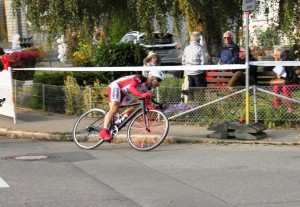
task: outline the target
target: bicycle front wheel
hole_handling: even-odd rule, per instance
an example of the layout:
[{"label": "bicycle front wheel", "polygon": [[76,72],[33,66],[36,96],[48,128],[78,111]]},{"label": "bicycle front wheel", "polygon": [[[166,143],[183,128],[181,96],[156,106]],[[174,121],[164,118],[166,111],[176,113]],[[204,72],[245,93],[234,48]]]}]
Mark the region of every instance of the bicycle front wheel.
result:
[{"label": "bicycle front wheel", "polygon": [[[164,140],[168,133],[169,127],[169,122],[165,114],[158,110],[149,110],[145,115],[145,121],[142,112],[136,115],[131,122],[129,126],[127,131],[127,135],[128,141],[131,146],[137,150],[142,151],[148,151],[154,149],[160,145]],[[146,122],[146,127],[145,125]]]},{"label": "bicycle front wheel", "polygon": [[104,121],[105,113],[105,111],[101,109],[94,108],[89,110],[80,116],[76,122],[73,129],[73,139],[76,145],[81,148],[84,149],[91,149],[95,148],[103,143],[103,139],[99,139],[99,132],[102,130]]}]

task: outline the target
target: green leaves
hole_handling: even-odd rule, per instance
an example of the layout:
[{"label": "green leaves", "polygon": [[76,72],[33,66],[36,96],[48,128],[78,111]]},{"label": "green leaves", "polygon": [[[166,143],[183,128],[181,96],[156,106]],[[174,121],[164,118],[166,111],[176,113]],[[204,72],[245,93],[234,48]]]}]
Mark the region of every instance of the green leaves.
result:
[{"label": "green leaves", "polygon": [[137,44],[129,43],[124,43],[120,44],[101,44],[101,46],[95,50],[95,57],[93,60],[94,65],[97,66],[102,67],[107,66],[105,67],[113,66],[117,67],[118,66],[135,66],[142,65],[142,58],[146,56],[144,51],[142,47]]},{"label": "green leaves", "polygon": [[[12,0],[15,10],[26,7],[28,20],[33,24],[32,31],[47,33],[52,38],[74,31],[80,33],[82,39],[91,39],[95,28],[104,27],[108,41],[117,42],[120,37],[131,30],[135,30],[150,33],[157,29],[163,32],[172,29],[175,34],[180,34],[182,29],[182,25],[185,21],[188,25],[188,32],[199,31],[199,20],[201,19],[204,28],[203,32],[208,46],[214,47],[221,44],[221,36],[224,31],[229,30],[237,30],[242,23],[242,0],[146,0],[59,0]],[[168,18],[172,19],[175,28],[168,28]],[[208,48],[208,52],[212,51]]]}]

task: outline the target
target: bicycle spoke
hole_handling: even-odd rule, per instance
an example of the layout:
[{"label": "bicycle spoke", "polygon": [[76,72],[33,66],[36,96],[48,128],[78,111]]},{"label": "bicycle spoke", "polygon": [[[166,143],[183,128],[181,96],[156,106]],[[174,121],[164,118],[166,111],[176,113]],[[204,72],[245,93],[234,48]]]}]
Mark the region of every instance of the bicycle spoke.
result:
[{"label": "bicycle spoke", "polygon": [[76,145],[81,148],[84,149],[92,149],[98,146],[104,142],[98,137],[99,133],[103,126],[103,122],[105,114],[106,113],[102,110],[98,109],[91,109],[79,117],[74,127],[73,132],[73,139]]},{"label": "bicycle spoke", "polygon": [[[155,110],[150,110],[146,115],[144,120],[142,113],[141,113],[135,117],[135,118],[130,125],[128,129],[128,138],[129,142],[135,149],[143,151],[154,149],[156,147],[161,143],[162,143],[167,134],[169,125],[168,121],[166,117],[162,112]],[[146,122],[146,127],[145,125]]]}]

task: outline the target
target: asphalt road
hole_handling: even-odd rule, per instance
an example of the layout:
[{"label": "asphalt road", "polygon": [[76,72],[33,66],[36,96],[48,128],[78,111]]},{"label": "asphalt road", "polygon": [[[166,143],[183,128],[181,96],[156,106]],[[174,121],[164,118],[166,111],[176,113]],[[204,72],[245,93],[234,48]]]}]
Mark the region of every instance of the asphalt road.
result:
[{"label": "asphalt road", "polygon": [[115,144],[106,144],[94,150],[88,151],[81,150],[71,142],[48,142],[0,138],[0,207],[21,207],[25,206],[36,207],[69,207],[97,206],[106,207],[133,207],[137,206],[152,207],[194,207],[243,207],[291,207],[300,206],[300,147],[296,146],[231,145],[169,144],[160,146],[151,152],[139,152],[130,147],[127,143]]}]

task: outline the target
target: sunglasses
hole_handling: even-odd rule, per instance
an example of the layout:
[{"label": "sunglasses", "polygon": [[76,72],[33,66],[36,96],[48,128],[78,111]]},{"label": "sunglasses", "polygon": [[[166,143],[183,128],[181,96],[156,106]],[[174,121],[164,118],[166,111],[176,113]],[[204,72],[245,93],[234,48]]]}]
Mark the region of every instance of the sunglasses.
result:
[{"label": "sunglasses", "polygon": [[162,82],[162,79],[156,78],[157,82]]},{"label": "sunglasses", "polygon": [[244,51],[238,51],[241,52],[246,52]]},{"label": "sunglasses", "polygon": [[222,37],[225,39],[230,39],[232,37]]}]

